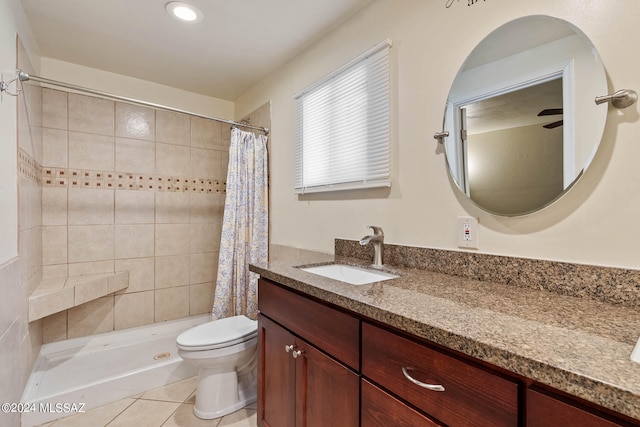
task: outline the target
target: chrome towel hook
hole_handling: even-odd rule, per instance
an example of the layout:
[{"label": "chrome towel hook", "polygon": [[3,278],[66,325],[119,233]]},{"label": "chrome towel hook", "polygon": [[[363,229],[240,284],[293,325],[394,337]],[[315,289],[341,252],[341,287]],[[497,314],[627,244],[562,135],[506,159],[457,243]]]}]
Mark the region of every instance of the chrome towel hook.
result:
[{"label": "chrome towel hook", "polygon": [[628,89],[621,89],[612,94],[607,95],[603,96],[597,96],[595,99],[595,103],[599,105],[606,102],[611,102],[614,107],[622,109],[627,107],[633,104],[637,101],[638,97],[637,93],[635,91]]}]

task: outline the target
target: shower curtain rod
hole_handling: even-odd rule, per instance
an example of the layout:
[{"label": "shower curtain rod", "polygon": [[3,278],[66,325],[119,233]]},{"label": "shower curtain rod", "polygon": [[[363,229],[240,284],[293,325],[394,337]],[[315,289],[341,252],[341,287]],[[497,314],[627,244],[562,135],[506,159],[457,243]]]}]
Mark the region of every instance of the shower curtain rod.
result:
[{"label": "shower curtain rod", "polygon": [[208,119],[228,124],[234,126],[247,128],[261,131],[268,135],[269,133],[269,128],[256,126],[239,122],[204,115],[172,107],[122,96],[88,88],[36,76],[18,70],[18,77],[20,82],[29,81],[33,81],[49,85],[61,87],[76,91],[83,92],[114,100],[121,101],[174,112],[187,114],[201,118]]}]

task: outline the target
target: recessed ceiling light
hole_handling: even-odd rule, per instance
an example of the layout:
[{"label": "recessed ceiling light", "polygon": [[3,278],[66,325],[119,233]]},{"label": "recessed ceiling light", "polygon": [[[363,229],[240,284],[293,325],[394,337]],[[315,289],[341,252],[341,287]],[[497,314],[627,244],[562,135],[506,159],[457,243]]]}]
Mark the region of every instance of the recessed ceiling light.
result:
[{"label": "recessed ceiling light", "polygon": [[202,12],[193,6],[189,4],[181,2],[169,2],[166,6],[166,10],[171,16],[185,22],[198,22],[202,21],[203,17]]}]

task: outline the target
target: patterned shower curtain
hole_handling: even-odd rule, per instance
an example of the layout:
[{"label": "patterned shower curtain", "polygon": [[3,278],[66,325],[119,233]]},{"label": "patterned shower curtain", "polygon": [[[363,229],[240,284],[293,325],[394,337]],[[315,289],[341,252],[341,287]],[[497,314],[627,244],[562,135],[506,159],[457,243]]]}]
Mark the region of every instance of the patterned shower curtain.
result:
[{"label": "patterned shower curtain", "polygon": [[226,193],[216,286],[212,312],[213,318],[218,319],[243,314],[253,319],[257,318],[257,287],[258,275],[249,271],[248,263],[267,262],[268,248],[268,196],[266,136],[259,135],[234,128],[231,135]]}]

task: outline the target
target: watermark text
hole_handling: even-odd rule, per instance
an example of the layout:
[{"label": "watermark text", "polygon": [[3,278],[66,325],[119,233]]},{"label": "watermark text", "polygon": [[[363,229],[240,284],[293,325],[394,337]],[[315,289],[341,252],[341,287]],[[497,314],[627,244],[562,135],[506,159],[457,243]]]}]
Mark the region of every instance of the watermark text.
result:
[{"label": "watermark text", "polygon": [[53,403],[49,402],[29,403],[10,403],[4,402],[0,406],[2,413],[33,413],[37,412],[42,413],[71,414],[85,412],[85,403]]}]

